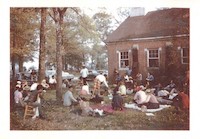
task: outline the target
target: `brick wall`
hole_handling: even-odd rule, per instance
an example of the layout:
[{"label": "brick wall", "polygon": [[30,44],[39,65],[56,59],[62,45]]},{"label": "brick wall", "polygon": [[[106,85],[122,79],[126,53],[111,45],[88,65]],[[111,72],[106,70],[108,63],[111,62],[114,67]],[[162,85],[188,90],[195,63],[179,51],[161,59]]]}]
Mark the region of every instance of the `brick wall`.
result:
[{"label": "brick wall", "polygon": [[[186,38],[182,38],[164,39],[155,40],[141,41],[137,41],[121,42],[109,44],[107,45],[108,53],[108,67],[109,75],[108,79],[110,83],[113,83],[115,79],[114,76],[114,71],[115,67],[120,73],[121,74],[123,74],[127,71],[123,70],[120,70],[119,67],[119,59],[117,51],[127,51],[132,49],[134,45],[135,46],[138,46],[138,54],[139,68],[139,72],[141,72],[143,76],[144,81],[148,72],[152,72],[155,76],[159,76],[163,74],[165,72],[166,68],[165,65],[166,67],[166,47],[167,45],[171,45],[173,47],[177,47],[177,60],[178,58],[180,62],[176,64],[181,64],[180,50],[178,50],[178,47],[188,47],[189,45],[189,39],[187,36]],[[160,67],[158,68],[148,68],[147,65],[147,50],[152,48],[156,48],[156,49],[160,48]],[[132,55],[131,50],[129,56],[130,64],[132,63]],[[187,65],[182,65],[185,66],[189,66]]]}]

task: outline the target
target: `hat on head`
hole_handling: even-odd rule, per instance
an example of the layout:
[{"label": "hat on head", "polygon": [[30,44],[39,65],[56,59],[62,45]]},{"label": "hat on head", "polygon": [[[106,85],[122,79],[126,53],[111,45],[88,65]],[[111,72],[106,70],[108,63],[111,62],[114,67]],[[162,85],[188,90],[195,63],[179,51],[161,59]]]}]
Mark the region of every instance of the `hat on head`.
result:
[{"label": "hat on head", "polygon": [[44,79],[43,78],[42,83],[46,83],[46,80]]},{"label": "hat on head", "polygon": [[22,86],[19,84],[17,84],[16,87],[19,88]]},{"label": "hat on head", "polygon": [[141,90],[145,90],[145,87],[142,85],[140,86]]},{"label": "hat on head", "polygon": [[146,89],[145,93],[146,92],[147,93],[151,93],[152,92],[151,89]]},{"label": "hat on head", "polygon": [[69,85],[68,88],[72,88],[73,86],[74,85]]},{"label": "hat on head", "polygon": [[30,87],[26,85],[23,89],[24,90],[29,91],[30,89]]}]

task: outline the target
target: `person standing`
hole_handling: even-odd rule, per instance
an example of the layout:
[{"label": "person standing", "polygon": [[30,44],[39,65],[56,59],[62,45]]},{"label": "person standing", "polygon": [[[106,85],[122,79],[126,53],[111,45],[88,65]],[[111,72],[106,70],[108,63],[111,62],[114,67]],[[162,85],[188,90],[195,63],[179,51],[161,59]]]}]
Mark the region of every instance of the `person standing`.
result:
[{"label": "person standing", "polygon": [[86,81],[88,74],[88,70],[85,65],[84,63],[83,66],[81,67],[83,67],[80,72],[81,76],[82,82],[86,82]]},{"label": "person standing", "polygon": [[[108,75],[103,76],[105,75],[100,74],[99,75],[98,74],[94,80],[94,86],[93,90],[94,94],[96,94],[100,95],[100,87],[103,82],[104,84],[108,89],[109,87],[107,83],[106,76]],[[98,93],[95,92],[98,91]]]}]

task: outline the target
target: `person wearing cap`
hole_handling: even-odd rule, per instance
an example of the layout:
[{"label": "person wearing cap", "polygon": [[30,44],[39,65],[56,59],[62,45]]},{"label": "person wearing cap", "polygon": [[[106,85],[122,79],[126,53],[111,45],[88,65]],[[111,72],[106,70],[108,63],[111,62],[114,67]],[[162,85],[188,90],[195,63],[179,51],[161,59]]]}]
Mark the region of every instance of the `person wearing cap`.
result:
[{"label": "person wearing cap", "polygon": [[77,105],[78,104],[78,100],[74,98],[73,93],[72,95],[73,87],[74,86],[69,86],[68,89],[68,91],[64,94],[63,99],[63,105],[66,106]]},{"label": "person wearing cap", "polygon": [[21,87],[22,86],[22,82],[21,81],[17,81],[17,85],[15,85]]},{"label": "person wearing cap", "polygon": [[86,82],[88,74],[88,70],[85,65],[84,63],[82,66],[83,67],[80,72],[81,76],[82,82]]}]

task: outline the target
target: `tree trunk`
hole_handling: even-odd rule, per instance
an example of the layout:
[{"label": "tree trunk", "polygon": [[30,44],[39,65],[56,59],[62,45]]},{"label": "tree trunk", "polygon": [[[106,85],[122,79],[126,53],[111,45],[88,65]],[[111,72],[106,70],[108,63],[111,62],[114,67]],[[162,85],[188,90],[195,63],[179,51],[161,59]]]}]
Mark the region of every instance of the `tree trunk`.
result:
[{"label": "tree trunk", "polygon": [[40,34],[40,47],[39,62],[39,72],[38,81],[41,82],[44,78],[45,80],[45,59],[46,55],[45,42],[45,33],[46,17],[46,8],[42,8],[41,11],[41,19]]},{"label": "tree trunk", "polygon": [[18,56],[19,69],[19,72],[23,72],[23,57],[22,56]]},{"label": "tree trunk", "polygon": [[61,11],[61,8],[53,8],[54,16],[53,18],[55,22],[56,26],[56,58],[57,72],[57,76],[56,93],[56,98],[58,102],[61,102],[62,98],[62,55],[61,51],[62,51],[63,40],[62,36],[63,30],[62,24],[63,26],[63,18],[65,13],[67,9],[68,8],[63,8]]}]

